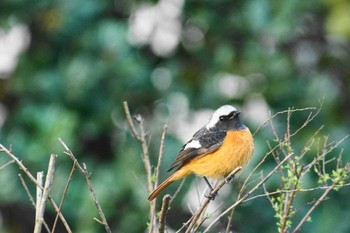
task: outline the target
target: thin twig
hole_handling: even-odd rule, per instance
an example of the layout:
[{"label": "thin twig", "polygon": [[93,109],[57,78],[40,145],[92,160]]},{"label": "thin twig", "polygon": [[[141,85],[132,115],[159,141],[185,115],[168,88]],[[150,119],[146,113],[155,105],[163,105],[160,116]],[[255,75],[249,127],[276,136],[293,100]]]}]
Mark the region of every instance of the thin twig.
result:
[{"label": "thin twig", "polygon": [[325,191],[320,197],[312,206],[309,210],[300,221],[297,226],[296,226],[292,232],[293,233],[297,232],[301,229],[302,225],[306,222],[313,211],[324,199],[325,201],[325,199],[329,193],[329,192],[335,187],[331,186],[329,188],[325,190]]},{"label": "thin twig", "polygon": [[159,233],[164,233],[165,229],[165,218],[169,208],[169,204],[171,199],[171,196],[169,194],[165,194],[167,195],[164,195],[161,209],[160,213],[159,222]]},{"label": "thin twig", "polygon": [[[36,206],[34,199],[31,194],[28,187],[25,182],[25,181],[22,176],[21,174],[18,174],[20,180],[22,185],[24,188],[32,205],[33,205],[33,206],[35,210]],[[47,224],[44,219],[44,221],[43,224],[47,232],[50,232],[50,230]]]},{"label": "thin twig", "polygon": [[0,165],[0,170],[4,169],[6,167],[11,164],[15,162],[14,160],[11,160],[9,161],[3,165],[1,167]]},{"label": "thin twig", "polygon": [[29,171],[18,158],[14,155],[6,148],[1,144],[0,145],[0,151],[5,152],[10,158],[16,162],[19,167],[30,179],[35,185],[42,189],[43,189],[42,185],[39,185],[34,177]]},{"label": "thin twig", "polygon": [[51,233],[54,233],[57,223],[59,215],[62,209],[63,203],[65,199],[72,177],[75,170],[76,165],[76,161],[73,161],[73,165],[69,176],[65,187],[62,196],[61,201],[59,205],[59,211],[56,215],[52,228]]},{"label": "thin twig", "polygon": [[87,168],[85,164],[84,163],[84,168],[80,165],[78,161],[75,157],[71,151],[63,141],[59,138],[60,143],[62,144],[65,150],[65,154],[67,154],[76,164],[76,166],[78,169],[84,176],[86,180],[92,197],[96,208],[100,216],[102,221],[101,222],[105,228],[106,232],[111,233],[111,230],[107,222],[106,218],[100,205],[98,201],[93,187],[92,182],[90,178],[90,174],[87,170]]},{"label": "thin twig", "polygon": [[172,196],[172,199],[170,201],[170,205],[171,205],[173,201],[177,196],[178,194],[181,190],[186,180],[186,177],[182,179],[179,185],[176,190]]},{"label": "thin twig", "polygon": [[339,187],[343,187],[350,186],[350,183],[345,183],[347,184],[338,185],[332,185],[313,187],[315,188],[299,189],[281,190],[279,190],[271,192],[266,191],[266,193],[253,196],[244,200],[242,203],[248,202],[258,198],[264,197],[268,197],[274,195],[283,193],[300,192],[309,192],[321,190],[325,190],[331,187],[334,188]]},{"label": "thin twig", "polygon": [[270,121],[277,116],[285,113],[288,113],[289,111],[294,112],[300,112],[308,110],[314,110],[317,108],[315,107],[305,107],[307,108],[291,109],[278,112],[271,116],[266,120],[254,131],[253,136],[264,126]]},{"label": "thin twig", "polygon": [[34,199],[31,194],[28,187],[25,182],[21,174],[18,174],[20,180],[22,185],[24,188],[27,194],[30,201],[34,207],[35,209],[36,207],[36,205]]},{"label": "thin twig", "polygon": [[163,155],[164,144],[165,136],[167,129],[167,125],[164,125],[162,132],[160,144],[158,159],[157,164],[155,171],[155,176],[154,187],[156,187],[158,186],[159,176],[159,172],[162,159]]},{"label": "thin twig", "polygon": [[128,104],[125,100],[123,103],[124,109],[126,116],[127,121],[133,137],[139,141],[140,141],[140,138],[136,130],[132,119],[131,116],[129,109]]}]

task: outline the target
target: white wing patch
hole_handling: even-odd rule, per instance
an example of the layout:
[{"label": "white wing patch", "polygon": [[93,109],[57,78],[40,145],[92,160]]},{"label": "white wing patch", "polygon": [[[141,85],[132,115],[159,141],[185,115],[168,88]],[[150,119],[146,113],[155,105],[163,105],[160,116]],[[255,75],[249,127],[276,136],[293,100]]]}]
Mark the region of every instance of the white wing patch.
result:
[{"label": "white wing patch", "polygon": [[230,105],[226,105],[222,106],[214,112],[211,118],[206,126],[207,129],[214,127],[219,120],[220,116],[224,116],[229,114],[234,111],[236,111],[238,110],[234,107]]},{"label": "white wing patch", "polygon": [[189,148],[198,148],[202,147],[202,146],[198,140],[192,140],[186,144],[184,148],[184,150],[188,149]]}]

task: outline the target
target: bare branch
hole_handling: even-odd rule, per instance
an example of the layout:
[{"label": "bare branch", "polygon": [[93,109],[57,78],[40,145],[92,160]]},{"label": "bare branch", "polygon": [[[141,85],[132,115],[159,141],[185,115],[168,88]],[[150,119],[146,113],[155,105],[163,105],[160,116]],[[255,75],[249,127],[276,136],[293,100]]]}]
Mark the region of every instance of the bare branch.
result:
[{"label": "bare branch", "polygon": [[[146,139],[146,134],[144,130],[143,123],[143,118],[139,115],[135,116],[134,118],[138,124],[139,129],[141,133],[137,133],[135,126],[132,120],[128,105],[126,101],[123,102],[123,103],[126,116],[129,127],[133,136],[140,144],[142,148],[142,158],[146,174],[147,180],[147,190],[149,194],[153,191],[152,166],[151,168],[148,146]],[[151,202],[150,203],[150,219],[149,232],[151,233],[156,227],[156,205],[155,201]],[[161,142],[161,146],[162,148],[162,144]],[[165,135],[165,130],[164,133]]]},{"label": "bare branch", "polygon": [[264,126],[270,121],[277,116],[282,114],[287,113],[290,111],[291,112],[300,112],[308,110],[314,110],[317,108],[315,107],[305,107],[307,108],[291,109],[290,109],[278,112],[273,115],[266,120],[254,131],[253,136]]},{"label": "bare branch", "polygon": [[296,226],[292,232],[293,233],[298,232],[300,230],[302,226],[307,220],[310,216],[314,209],[324,200],[325,200],[330,191],[335,187],[331,186],[329,188],[325,190],[325,191],[319,198],[312,206],[309,210],[300,221],[297,226]]},{"label": "bare branch", "polygon": [[157,166],[156,165],[155,176],[154,187],[156,187],[158,186],[159,174],[160,167],[163,155],[164,144],[165,136],[167,128],[167,125],[164,125],[161,137],[159,152]]},{"label": "bare branch", "polygon": [[212,228],[216,223],[218,221],[224,216],[230,212],[233,209],[240,204],[247,198],[256,190],[261,186],[278,170],[280,166],[292,156],[295,155],[292,153],[287,156],[275,167],[270,172],[267,176],[263,179],[254,187],[250,190],[242,197],[233,204],[222,213],[214,220],[211,223],[205,230],[203,233],[209,232],[210,228]]},{"label": "bare branch", "polygon": [[124,109],[126,116],[127,121],[130,129],[131,129],[132,136],[139,141],[140,141],[140,137],[135,128],[131,115],[129,109],[128,104],[125,100],[123,103]]},{"label": "bare branch", "polygon": [[[38,187],[37,186],[37,191],[39,194],[37,198],[36,221],[34,231],[34,233],[41,233],[46,203],[47,199],[48,199],[51,188],[53,182],[53,178],[55,169],[55,160],[57,156],[58,155],[51,154],[50,159],[44,187],[43,192],[41,197],[41,194],[42,190]],[[43,175],[40,171],[38,174],[38,181],[42,182],[41,181]]]},{"label": "bare branch", "polygon": [[[33,205],[33,206],[35,210],[36,206],[34,199],[31,194],[29,190],[27,185],[26,185],[25,181],[22,176],[21,174],[18,174],[20,180],[22,185],[24,188],[32,205]],[[48,226],[45,221],[44,219],[43,224],[47,232],[50,232],[50,230]]]},{"label": "bare branch", "polygon": [[65,150],[65,154],[67,154],[76,164],[76,166],[78,169],[84,176],[86,180],[92,197],[96,208],[100,216],[102,221],[101,222],[105,228],[106,232],[111,233],[111,230],[107,222],[106,218],[98,201],[93,187],[92,182],[90,178],[90,174],[87,170],[87,168],[85,164],[83,164],[84,167],[81,166],[78,161],[75,157],[71,151],[64,142],[60,139],[59,140],[60,142],[63,146]]},{"label": "bare branch", "polygon": [[51,232],[54,233],[57,223],[59,215],[62,209],[63,203],[65,199],[72,177],[75,170],[76,165],[76,161],[73,161],[73,165],[69,176],[65,187],[62,196],[61,201],[59,205],[59,212],[57,212]]},{"label": "bare branch", "polygon": [[15,162],[14,160],[10,160],[10,161],[1,166],[0,165],[0,170],[4,169],[6,167],[11,164]]},{"label": "bare branch", "polygon": [[[40,215],[41,204],[42,196],[42,191],[37,185],[36,190],[36,203],[35,222],[34,233],[36,233],[40,232],[41,230],[40,228],[38,232],[38,229],[37,229],[40,219],[39,221]],[[37,181],[42,187],[43,181],[43,176],[44,176],[43,172],[37,172]],[[42,216],[41,219],[43,216],[42,214]]]},{"label": "bare branch", "polygon": [[[28,177],[36,186],[43,190],[44,188],[42,185],[38,184],[37,180],[34,177],[29,171],[17,157],[10,152],[12,151],[9,150],[1,144],[0,145],[0,151],[3,152],[8,155],[11,159],[15,161],[19,167]],[[48,198],[54,208],[57,213],[59,213],[59,216],[66,229],[68,233],[70,233],[72,232],[67,222],[64,217],[60,212],[57,205],[51,197],[49,196]]]},{"label": "bare branch", "polygon": [[165,218],[169,208],[169,204],[171,199],[171,196],[169,194],[165,194],[167,195],[164,195],[161,209],[160,213],[159,222],[159,233],[164,233],[165,229]]},{"label": "bare branch", "polygon": [[19,167],[30,179],[35,185],[42,189],[43,189],[42,185],[39,185],[34,177],[29,171],[18,158],[14,155],[6,148],[1,144],[0,145],[0,151],[5,152],[10,158],[16,162]]},{"label": "bare branch", "polygon": [[[191,232],[194,227],[197,223],[197,221],[200,217],[211,200],[210,198],[205,198],[205,199],[194,215],[186,231],[186,233],[187,233]],[[242,169],[242,167],[237,167],[223,180],[211,191],[210,196],[216,196],[220,189],[226,184],[227,184],[227,181],[232,179],[234,175]]]}]

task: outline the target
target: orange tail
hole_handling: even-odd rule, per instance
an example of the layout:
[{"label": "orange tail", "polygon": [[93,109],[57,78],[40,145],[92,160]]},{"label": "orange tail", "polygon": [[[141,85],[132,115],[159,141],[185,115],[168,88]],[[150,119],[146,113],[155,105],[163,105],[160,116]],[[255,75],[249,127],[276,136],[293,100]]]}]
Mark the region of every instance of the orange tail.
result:
[{"label": "orange tail", "polygon": [[164,181],[152,192],[148,198],[149,201],[151,201],[158,196],[158,194],[162,191],[172,183],[174,182],[173,177],[173,175],[172,175],[169,177]]}]

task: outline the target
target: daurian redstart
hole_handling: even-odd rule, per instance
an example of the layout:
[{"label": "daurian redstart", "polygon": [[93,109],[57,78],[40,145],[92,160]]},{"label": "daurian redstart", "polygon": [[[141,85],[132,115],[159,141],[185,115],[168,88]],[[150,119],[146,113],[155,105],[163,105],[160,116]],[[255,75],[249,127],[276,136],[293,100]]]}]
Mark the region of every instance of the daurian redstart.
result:
[{"label": "daurian redstart", "polygon": [[242,122],[240,118],[240,112],[232,106],[228,105],[224,105],[215,111],[207,124],[196,132],[193,136],[181,149],[176,159],[170,167],[168,171],[178,167],[176,171],[170,176],[153,191],[147,199],[151,201],[163,190],[168,186],[175,181],[183,178],[193,173],[204,177],[208,184],[206,177],[217,178],[221,178],[225,177],[235,169],[240,166],[244,167],[251,158],[254,150],[254,144],[252,135],[250,131]]}]

